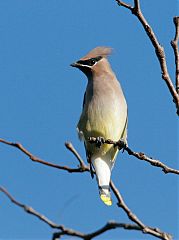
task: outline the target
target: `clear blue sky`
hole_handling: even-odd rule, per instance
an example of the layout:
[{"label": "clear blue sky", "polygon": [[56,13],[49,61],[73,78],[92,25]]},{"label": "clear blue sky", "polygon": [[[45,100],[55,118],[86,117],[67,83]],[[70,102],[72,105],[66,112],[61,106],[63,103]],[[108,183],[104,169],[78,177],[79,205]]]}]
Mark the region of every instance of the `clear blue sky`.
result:
[{"label": "clear blue sky", "polygon": [[[110,59],[111,64],[121,83],[127,99],[129,112],[128,142],[130,147],[137,151],[142,151],[172,167],[177,169],[177,120],[176,111],[167,87],[161,77],[159,65],[150,42],[135,16],[125,9],[117,6],[115,0],[68,1],[56,0],[0,0],[0,7],[0,107],[1,111],[0,128],[0,137],[8,140],[21,142],[32,153],[45,160],[61,165],[76,166],[77,162],[70,152],[65,149],[64,141],[71,141],[85,160],[85,154],[83,145],[78,139],[76,132],[76,125],[80,115],[84,91],[87,82],[83,74],[68,65],[81,57],[94,47],[104,45],[114,48],[114,52]],[[16,199],[31,206],[57,223],[85,232],[90,232],[102,226],[109,220],[128,223],[129,221],[122,209],[117,208],[114,201],[113,207],[106,207],[99,199],[97,186],[88,173],[80,174],[71,174],[51,168],[32,162],[18,150],[1,144],[0,149],[0,184],[7,188]],[[160,228],[165,231],[173,234],[177,240],[178,190],[177,176],[164,173],[160,170],[125,154],[119,154],[114,170],[112,178],[119,189],[127,204],[140,219],[147,225]],[[4,195],[0,192],[0,239],[50,239],[52,234],[53,230],[34,217],[27,214],[11,203]],[[174,59],[170,41],[174,35],[173,16],[177,15],[177,2],[169,0],[147,1],[141,0],[142,11],[155,31],[160,43],[165,47],[169,71],[174,81]],[[118,229],[102,235],[99,239],[155,239],[137,232]]]}]

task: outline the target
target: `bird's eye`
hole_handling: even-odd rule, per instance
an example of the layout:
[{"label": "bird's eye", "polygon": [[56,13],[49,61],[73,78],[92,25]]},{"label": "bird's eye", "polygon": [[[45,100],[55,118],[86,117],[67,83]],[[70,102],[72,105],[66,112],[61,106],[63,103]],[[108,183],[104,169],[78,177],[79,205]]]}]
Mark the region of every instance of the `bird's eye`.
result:
[{"label": "bird's eye", "polygon": [[87,60],[80,60],[76,62],[79,64],[88,66],[92,66],[100,60],[103,58],[101,56],[97,56],[99,57],[89,59]]},{"label": "bird's eye", "polygon": [[95,64],[96,62],[93,58],[92,60],[91,58],[90,63],[91,66]]},{"label": "bird's eye", "polygon": [[89,59],[89,65],[92,66],[100,60],[103,58],[100,56],[97,57]]}]

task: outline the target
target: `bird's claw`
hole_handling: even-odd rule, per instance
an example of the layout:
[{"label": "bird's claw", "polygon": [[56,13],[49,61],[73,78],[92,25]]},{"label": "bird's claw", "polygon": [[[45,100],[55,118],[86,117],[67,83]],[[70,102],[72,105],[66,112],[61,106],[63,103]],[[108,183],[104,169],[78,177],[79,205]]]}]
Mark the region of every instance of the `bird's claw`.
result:
[{"label": "bird's claw", "polygon": [[97,137],[96,140],[96,147],[100,148],[102,144],[106,143],[105,142],[105,139],[102,137]]},{"label": "bird's claw", "polygon": [[125,150],[127,146],[127,142],[123,139],[121,138],[118,143],[119,143],[119,150],[122,150],[123,153],[124,151]]}]

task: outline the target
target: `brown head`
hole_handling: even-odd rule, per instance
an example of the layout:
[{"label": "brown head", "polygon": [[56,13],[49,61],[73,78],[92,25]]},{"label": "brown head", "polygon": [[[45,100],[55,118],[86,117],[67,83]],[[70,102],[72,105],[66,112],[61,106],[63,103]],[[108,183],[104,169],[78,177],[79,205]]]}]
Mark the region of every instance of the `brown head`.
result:
[{"label": "brown head", "polygon": [[107,47],[97,47],[92,50],[86,55],[76,62],[70,65],[73,67],[75,67],[79,69],[88,77],[92,75],[94,73],[98,75],[99,74],[105,71],[112,71],[109,63],[107,59],[107,56],[111,54],[112,50],[111,48]]}]

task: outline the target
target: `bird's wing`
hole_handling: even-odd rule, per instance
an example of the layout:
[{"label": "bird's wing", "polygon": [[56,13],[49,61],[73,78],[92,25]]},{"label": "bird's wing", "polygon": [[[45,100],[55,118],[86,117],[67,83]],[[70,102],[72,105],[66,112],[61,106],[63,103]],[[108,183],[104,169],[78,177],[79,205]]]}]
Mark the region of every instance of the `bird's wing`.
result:
[{"label": "bird's wing", "polygon": [[83,123],[82,118],[84,108],[86,100],[86,92],[85,90],[83,101],[82,109],[82,113],[79,121],[77,125],[77,130],[79,139],[84,141],[84,135],[82,129],[81,129],[83,124],[81,123]]},{"label": "bird's wing", "polygon": [[127,114],[126,119],[123,131],[121,135],[121,139],[124,140],[124,141],[127,145],[127,130],[128,120],[128,116]]},{"label": "bird's wing", "polygon": [[86,101],[86,92],[85,90],[83,101],[83,106],[82,104],[83,108],[84,110],[84,106]]}]

